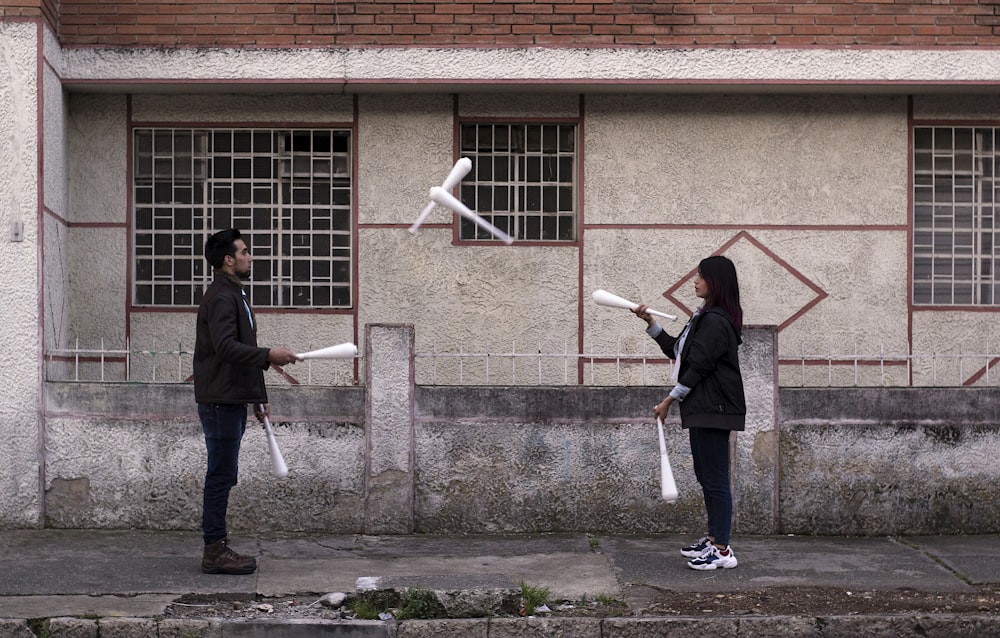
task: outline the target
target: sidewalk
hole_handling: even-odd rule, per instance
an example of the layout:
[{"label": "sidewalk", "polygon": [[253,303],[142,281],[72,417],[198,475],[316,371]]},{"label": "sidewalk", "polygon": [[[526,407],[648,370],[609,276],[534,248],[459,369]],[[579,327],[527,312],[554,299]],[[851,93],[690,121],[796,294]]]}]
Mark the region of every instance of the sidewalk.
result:
[{"label": "sidewalk", "polygon": [[[611,536],[581,534],[486,536],[381,536],[329,535],[233,536],[233,548],[258,555],[259,571],[249,576],[204,575],[199,571],[200,539],[196,532],[64,530],[0,530],[0,638],[34,636],[26,619],[50,618],[49,636],[98,636],[138,636],[482,636],[591,636],[736,635],[734,627],[759,625],[753,635],[831,635],[831,627],[844,622],[844,635],[883,635],[1000,636],[1000,616],[997,612],[926,619],[857,616],[795,620],[753,617],[659,618],[642,613],[661,591],[715,594],[795,587],[838,587],[848,591],[919,591],[950,595],[976,592],[976,586],[1000,584],[1000,535],[965,537],[852,538],[787,536],[739,537],[734,546],[741,564],[737,569],[701,572],[688,569],[677,548],[691,540],[687,535]],[[170,606],[196,595],[246,601],[295,595],[311,603],[324,593],[421,586],[445,592],[518,589],[520,582],[550,589],[550,600],[615,599],[626,603],[629,614],[613,619],[524,618],[421,621],[230,622],[164,619]],[[705,631],[709,621],[719,627]]]}]

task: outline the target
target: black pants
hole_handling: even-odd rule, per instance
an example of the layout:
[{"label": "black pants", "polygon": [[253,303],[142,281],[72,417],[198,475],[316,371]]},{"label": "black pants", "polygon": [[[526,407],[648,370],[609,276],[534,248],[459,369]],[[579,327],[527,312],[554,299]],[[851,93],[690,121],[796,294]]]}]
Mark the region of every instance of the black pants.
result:
[{"label": "black pants", "polygon": [[729,443],[731,431],[712,428],[689,428],[689,437],[695,474],[703,492],[708,521],[708,535],[713,537],[716,544],[725,546],[729,544],[732,518],[732,498],[730,481]]},{"label": "black pants", "polygon": [[245,404],[228,405],[216,404],[198,404],[198,410],[205,436],[207,455],[207,467],[204,486],[202,526],[205,545],[227,538],[226,519],[230,489],[238,483],[238,462],[241,440],[245,431],[247,418],[247,408]]}]

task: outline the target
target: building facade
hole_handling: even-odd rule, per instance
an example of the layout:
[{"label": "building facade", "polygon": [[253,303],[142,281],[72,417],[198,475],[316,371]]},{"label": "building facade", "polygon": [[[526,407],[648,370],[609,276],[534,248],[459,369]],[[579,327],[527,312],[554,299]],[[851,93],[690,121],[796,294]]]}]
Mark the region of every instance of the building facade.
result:
[{"label": "building facade", "polygon": [[[0,315],[11,356],[0,368],[5,391],[0,417],[9,424],[13,467],[2,479],[8,493],[35,492],[44,456],[46,380],[185,380],[189,375],[196,303],[209,277],[199,251],[209,232],[233,225],[245,230],[255,255],[252,300],[261,316],[261,341],[302,351],[348,340],[363,345],[364,325],[414,324],[419,361],[418,384],[662,384],[667,368],[633,316],[591,303],[591,291],[601,288],[685,319],[698,305],[690,283],[700,258],[722,252],[737,262],[748,324],[777,327],[782,385],[997,385],[1000,230],[995,208],[1000,132],[1000,23],[996,3],[982,2],[271,2],[109,2],[50,0],[0,5],[0,259],[5,300]],[[467,156],[474,167],[455,191],[465,204],[516,239],[509,247],[460,216],[436,207],[416,233],[409,229],[458,159]],[[269,371],[269,384],[349,384],[358,382],[358,367],[349,365]]]}]

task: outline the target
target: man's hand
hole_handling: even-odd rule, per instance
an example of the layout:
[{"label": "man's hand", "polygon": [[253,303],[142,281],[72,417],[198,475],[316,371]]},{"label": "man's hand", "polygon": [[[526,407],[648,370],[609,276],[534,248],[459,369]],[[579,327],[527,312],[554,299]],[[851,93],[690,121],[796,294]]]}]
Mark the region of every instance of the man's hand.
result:
[{"label": "man's hand", "polygon": [[259,422],[263,423],[265,416],[269,416],[269,404],[254,404],[253,407],[255,417],[257,418]]},{"label": "man's hand", "polygon": [[268,360],[271,364],[280,366],[295,363],[298,359],[297,354],[286,348],[281,347],[277,348],[271,348],[268,353]]}]

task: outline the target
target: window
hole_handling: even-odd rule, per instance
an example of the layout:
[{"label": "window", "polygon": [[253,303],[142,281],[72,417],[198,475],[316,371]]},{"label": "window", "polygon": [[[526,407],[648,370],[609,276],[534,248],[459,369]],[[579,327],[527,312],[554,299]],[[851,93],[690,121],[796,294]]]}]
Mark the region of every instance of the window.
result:
[{"label": "window", "polygon": [[[461,200],[489,222],[518,240],[529,241],[574,241],[576,237],[576,126],[571,124],[462,124],[461,129],[461,154],[473,161],[473,172],[461,183]],[[492,240],[492,235],[469,220],[460,218],[459,238],[465,240]]]},{"label": "window", "polygon": [[246,287],[255,307],[342,308],[351,307],[352,189],[349,131],[328,130],[136,128],[134,132],[134,280],[133,299],[137,306],[196,306],[213,275],[203,256],[204,244],[210,233],[232,227],[240,229],[253,255],[252,279]]},{"label": "window", "polygon": [[918,304],[953,305],[1000,305],[1000,278],[995,276],[1000,260],[997,244],[1000,239],[1000,226],[997,222],[997,199],[1000,195],[1000,182],[996,177],[1000,159],[1000,127],[959,127],[919,126],[914,128],[913,259],[913,300]]}]

